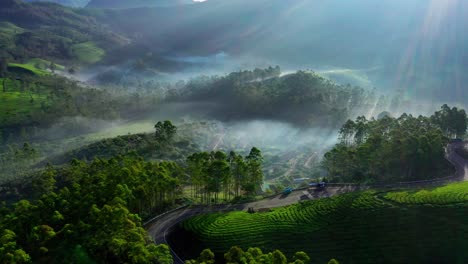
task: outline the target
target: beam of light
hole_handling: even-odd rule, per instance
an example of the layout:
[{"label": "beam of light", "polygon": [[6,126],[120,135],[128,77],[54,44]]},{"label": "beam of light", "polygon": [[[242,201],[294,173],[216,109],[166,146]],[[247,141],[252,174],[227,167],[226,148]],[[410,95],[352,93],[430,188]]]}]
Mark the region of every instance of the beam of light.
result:
[{"label": "beam of light", "polygon": [[[460,0],[431,0],[428,4],[425,12],[425,16],[411,37],[404,52],[400,60],[394,83],[397,87],[406,89],[406,94],[410,96],[417,94],[435,92],[426,90],[433,88],[440,89],[444,84],[444,78],[448,78],[440,71],[445,68],[456,67],[456,61],[453,61],[453,57],[447,56],[453,53],[453,43],[457,42],[459,32],[456,18],[457,14],[457,10],[460,6]],[[455,90],[457,96],[462,96],[462,89],[456,85]],[[419,89],[410,86],[418,83]],[[456,72],[454,72],[452,78],[457,78]],[[433,97],[438,96],[432,93]],[[423,92],[420,89],[425,89]]]}]

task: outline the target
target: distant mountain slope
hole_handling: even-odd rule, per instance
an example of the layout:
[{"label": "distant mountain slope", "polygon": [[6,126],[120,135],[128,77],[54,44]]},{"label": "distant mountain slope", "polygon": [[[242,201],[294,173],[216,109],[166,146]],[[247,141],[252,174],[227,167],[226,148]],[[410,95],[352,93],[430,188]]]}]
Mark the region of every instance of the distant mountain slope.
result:
[{"label": "distant mountain slope", "polygon": [[88,3],[87,7],[94,8],[120,9],[132,8],[147,7],[161,7],[174,6],[190,4],[195,3],[191,0],[130,0],[92,0]]},{"label": "distant mountain slope", "polygon": [[468,2],[464,1],[384,0],[380,1],[366,0],[295,1],[275,0],[211,0],[203,3],[174,7],[115,10],[101,17],[102,22],[129,35],[138,36],[138,40],[147,50],[138,49],[143,53],[163,54],[169,57],[180,56],[192,57],[209,56],[223,52],[233,59],[243,59],[240,65],[265,62],[261,67],[278,64],[285,68],[310,68],[317,70],[336,67],[351,69],[379,69],[369,72],[369,78],[376,88],[409,90],[412,95],[452,99],[467,98],[468,92],[461,84],[468,82],[468,77],[462,74],[468,70],[468,38],[465,30],[468,26]]},{"label": "distant mountain slope", "polygon": [[7,0],[0,5],[0,33],[2,37],[0,41],[0,56],[10,62],[25,62],[32,58],[40,58],[67,64],[91,64],[100,60],[105,55],[104,50],[111,50],[126,43],[126,39],[121,36],[110,31],[102,26],[90,14],[85,14],[79,10],[51,3],[29,3],[16,0]]},{"label": "distant mountain slope", "polygon": [[26,2],[51,2],[59,4],[66,6],[75,7],[84,7],[88,4],[90,0],[26,0]]}]

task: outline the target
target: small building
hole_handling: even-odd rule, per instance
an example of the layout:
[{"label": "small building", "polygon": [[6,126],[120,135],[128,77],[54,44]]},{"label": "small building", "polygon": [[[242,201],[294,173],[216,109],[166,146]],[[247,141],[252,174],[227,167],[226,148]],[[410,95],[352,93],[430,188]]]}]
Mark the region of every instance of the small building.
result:
[{"label": "small building", "polygon": [[293,180],[294,184],[299,184],[303,183],[310,180],[308,179],[310,178],[297,178]]}]

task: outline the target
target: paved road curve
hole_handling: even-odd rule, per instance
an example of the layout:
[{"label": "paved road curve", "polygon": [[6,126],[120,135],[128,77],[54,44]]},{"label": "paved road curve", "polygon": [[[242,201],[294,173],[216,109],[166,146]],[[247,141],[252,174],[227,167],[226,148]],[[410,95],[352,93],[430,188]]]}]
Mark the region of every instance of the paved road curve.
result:
[{"label": "paved road curve", "polygon": [[[172,228],[182,221],[195,215],[216,212],[224,212],[240,210],[246,210],[250,207],[256,209],[281,207],[293,204],[305,199],[309,200],[332,196],[348,192],[366,189],[370,187],[379,187],[377,186],[357,186],[345,185],[343,186],[329,186],[324,191],[311,194],[304,190],[297,190],[288,195],[278,195],[258,201],[239,205],[198,206],[185,208],[169,213],[158,218],[146,225],[148,232],[157,244],[167,244],[166,237]],[[468,161],[464,159],[455,152],[455,149],[464,147],[466,143],[461,142],[449,144],[447,148],[447,158],[454,166],[456,170],[455,174],[449,177],[431,181],[407,182],[389,186],[381,186],[384,187],[423,187],[446,184],[446,183],[456,181],[468,180]],[[171,249],[174,259],[174,264],[182,264],[185,262],[178,257],[176,253]]]}]

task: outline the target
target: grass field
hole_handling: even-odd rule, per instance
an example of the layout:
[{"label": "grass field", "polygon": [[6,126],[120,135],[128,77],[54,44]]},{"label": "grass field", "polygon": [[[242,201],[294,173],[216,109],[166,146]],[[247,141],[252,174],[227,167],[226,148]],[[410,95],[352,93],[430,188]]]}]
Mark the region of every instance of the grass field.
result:
[{"label": "grass field", "polygon": [[[30,118],[31,114],[35,112],[40,110],[41,103],[46,103],[47,101],[46,95],[39,94],[14,91],[15,92],[0,92],[0,123],[5,124],[22,122],[26,121]],[[2,81],[0,78],[0,84]]]},{"label": "grass field", "polygon": [[22,33],[25,31],[24,29],[13,24],[8,22],[3,21],[1,22],[0,23],[0,35],[9,36],[11,36]]},{"label": "grass field", "polygon": [[[32,58],[34,59],[30,59],[27,64],[32,66],[36,68],[37,69],[45,71],[50,68],[51,62],[51,61],[46,60],[38,58]],[[61,71],[65,70],[65,68],[64,66],[59,64],[55,64],[56,70],[60,70]]]},{"label": "grass field", "polygon": [[30,63],[26,64],[10,63],[8,66],[9,71],[21,73],[26,73],[36,75],[44,75],[48,74],[48,72],[39,68],[36,68],[36,66]]},{"label": "grass field", "polygon": [[336,258],[342,263],[468,263],[468,183],[459,183],[431,190],[408,192],[383,192],[369,191],[358,193],[352,193],[330,198],[306,202],[264,213],[249,214],[245,212],[219,213],[194,217],[181,223],[181,227],[194,239],[191,243],[199,249],[209,247],[219,254],[226,252],[232,245],[239,245],[245,249],[249,247],[259,247],[268,252],[278,248],[291,257],[294,252],[302,250],[310,255],[313,263],[325,263],[332,258]]},{"label": "grass field", "polygon": [[82,43],[74,45],[73,46],[73,51],[78,60],[82,62],[91,64],[99,61],[104,57],[105,53],[105,51],[98,47],[97,47],[95,43],[91,42],[84,42],[86,43]]}]

